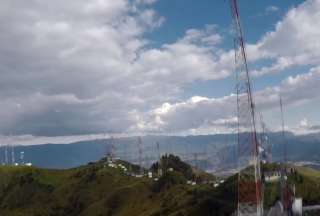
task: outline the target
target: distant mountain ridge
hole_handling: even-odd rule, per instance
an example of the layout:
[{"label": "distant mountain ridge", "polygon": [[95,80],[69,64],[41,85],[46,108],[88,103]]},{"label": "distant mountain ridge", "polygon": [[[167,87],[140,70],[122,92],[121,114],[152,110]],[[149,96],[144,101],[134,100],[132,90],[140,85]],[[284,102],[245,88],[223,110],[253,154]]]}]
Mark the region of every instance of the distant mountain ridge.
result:
[{"label": "distant mountain ridge", "polygon": [[[236,153],[236,134],[220,134],[218,135],[186,136],[148,136],[142,137],[143,155],[143,161],[145,166],[151,165],[152,162],[158,159],[158,154],[156,144],[158,142],[160,146],[160,154],[173,153],[190,162],[200,166],[201,168],[205,168],[203,162],[206,158],[212,166],[230,165],[235,163]],[[19,146],[15,147],[15,154],[16,162],[21,162],[20,156],[20,152],[24,152],[24,162],[30,162],[37,167],[48,168],[63,169],[75,167],[86,164],[91,161],[97,161],[110,152],[112,140],[108,139],[101,140],[83,141],[70,144],[49,144],[26,146]],[[288,148],[288,160],[293,161],[320,161],[320,134],[315,134],[296,136],[290,133],[286,133],[286,140]],[[115,152],[117,156],[126,160],[137,163],[139,158],[138,141],[138,137],[130,137],[128,138],[118,138],[113,141],[116,150]],[[276,162],[282,160],[283,145],[284,141],[282,137],[281,133],[269,133],[269,139],[273,144],[273,157]],[[3,164],[5,153],[3,145],[0,149],[0,159]],[[9,148],[9,158],[11,153]],[[194,162],[197,158],[198,162]]]}]

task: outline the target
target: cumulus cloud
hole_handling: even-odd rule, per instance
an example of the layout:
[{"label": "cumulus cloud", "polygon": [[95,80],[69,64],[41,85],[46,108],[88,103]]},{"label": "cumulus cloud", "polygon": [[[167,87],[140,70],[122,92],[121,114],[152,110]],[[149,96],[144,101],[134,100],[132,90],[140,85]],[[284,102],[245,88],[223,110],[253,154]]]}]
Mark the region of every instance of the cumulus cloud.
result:
[{"label": "cumulus cloud", "polygon": [[121,131],[126,129],[126,125],[132,124],[131,113],[143,103],[142,99],[130,93],[128,83],[131,75],[130,69],[139,52],[148,42],[141,37],[147,30],[160,26],[162,18],[149,8],[140,8],[126,0],[113,1],[107,0],[97,0],[86,2],[67,2],[58,0],[53,2],[28,1],[28,4],[20,1],[4,1],[0,10],[0,14],[4,19],[0,24],[0,28],[3,32],[0,39],[1,101],[2,107],[0,114],[3,118],[3,123],[0,128],[2,133],[13,133],[21,134],[28,133],[36,135],[55,135],[93,133],[105,131]]},{"label": "cumulus cloud", "polygon": [[[187,134],[190,132],[195,133],[216,133],[235,132],[235,128],[237,127],[236,102],[236,95],[232,95],[219,98],[193,97],[186,101],[172,104],[166,103],[150,112],[148,114],[146,119],[141,119],[138,125],[141,129],[152,131],[174,131]],[[256,108],[260,111],[264,111],[276,108],[278,109],[280,95],[281,95],[286,106],[295,105],[306,103],[316,99],[320,99],[320,95],[318,93],[320,90],[319,84],[320,78],[320,68],[313,68],[307,73],[289,77],[283,81],[279,86],[265,88],[265,89],[255,92],[254,97]]]},{"label": "cumulus cloud", "polygon": [[[294,66],[307,65],[312,65],[314,66],[319,64],[320,54],[320,43],[318,39],[320,35],[319,23],[314,21],[320,19],[320,15],[318,12],[320,9],[320,0],[310,0],[303,3],[297,7],[290,10],[281,21],[278,22],[274,31],[269,32],[255,45],[257,53],[261,52],[266,53],[258,58],[261,59],[269,59],[274,62],[269,66],[266,66],[253,72],[253,74],[259,76],[272,73],[277,73]],[[256,54],[254,52],[252,56]]]},{"label": "cumulus cloud", "polygon": [[297,134],[301,135],[313,133],[319,133],[320,131],[320,125],[311,123],[307,118],[303,118],[299,123],[299,124],[292,128],[290,129]]},{"label": "cumulus cloud", "polygon": [[[165,23],[165,18],[158,14],[151,7],[157,0],[102,0],[65,2],[60,0],[50,2],[31,0],[27,2],[13,0],[2,2],[0,28],[2,33],[0,37],[0,116],[1,120],[0,133],[9,134],[31,134],[37,136],[73,135],[110,132],[134,132],[138,131],[161,132],[179,131],[185,133],[195,133],[199,131],[220,132],[235,128],[235,94],[221,98],[193,97],[186,101],[181,101],[180,95],[185,86],[199,80],[219,80],[230,76],[234,68],[234,51],[219,48],[224,37],[217,32],[217,26],[209,25],[202,29],[190,29],[175,42],[162,45],[158,48],[152,48],[149,41],[145,38],[145,33],[152,31]],[[296,65],[315,65],[319,63],[319,31],[314,20],[319,20],[320,0],[309,0],[288,12],[284,19],[278,23],[275,30],[265,35],[258,43],[247,45],[249,59],[252,63],[265,59],[272,60],[272,65],[259,68],[252,73],[258,76],[270,73],[276,73]],[[278,100],[277,95],[281,91],[286,103],[293,104],[317,97],[318,87],[315,80],[319,79],[319,68],[314,68],[309,73],[289,78],[277,87],[267,88],[254,94],[258,105],[264,109],[273,107]],[[304,87],[314,88],[307,92]]]},{"label": "cumulus cloud", "polygon": [[[257,62],[265,60],[272,63],[267,64],[263,64],[251,71],[252,75],[258,77],[269,74],[275,74],[294,67],[295,66],[315,66],[319,65],[320,53],[320,43],[318,39],[320,35],[320,28],[319,23],[314,21],[320,19],[320,16],[318,12],[320,9],[320,0],[308,0],[294,8],[291,8],[280,21],[276,23],[274,30],[266,33],[255,43],[248,44],[246,48],[247,48],[248,61],[253,64]],[[227,66],[233,59],[233,51],[227,51],[225,50],[220,53],[220,58],[216,61],[221,65],[221,69],[230,73],[231,68]],[[278,11],[280,9],[274,6],[270,6],[265,9],[267,13]]]},{"label": "cumulus cloud", "polygon": [[266,9],[266,13],[271,13],[279,11],[279,7],[272,5],[270,7],[269,5]]},{"label": "cumulus cloud", "polygon": [[[232,112],[233,108],[234,101],[236,97],[232,96],[217,99],[195,96],[184,102],[174,103],[176,104],[165,103],[160,107],[153,110],[146,115],[147,117],[146,119],[142,119],[138,125],[140,129],[153,132],[186,132],[191,129],[197,129],[204,126],[208,127],[213,126],[220,126],[225,129],[227,124],[231,122],[224,119],[219,119],[226,117],[229,113],[229,119],[233,119],[234,113]],[[225,123],[226,125],[222,125]]]},{"label": "cumulus cloud", "polygon": [[46,136],[66,135],[111,132],[125,132],[136,124],[139,114],[162,102],[176,99],[184,86],[196,80],[219,79],[227,76],[230,71],[220,70],[221,66],[215,60],[219,57],[212,50],[221,40],[221,36],[215,32],[215,26],[208,26],[202,30],[192,29],[187,31],[185,36],[170,44],[165,44],[158,49],[148,48],[149,41],[144,38],[145,33],[161,26],[165,19],[156,13],[150,6],[157,1],[102,0],[65,2],[61,0],[48,3],[33,0],[26,2],[15,0],[3,2],[0,12],[1,17],[0,28],[3,33],[0,37],[0,68],[1,72],[0,93],[2,123],[0,127],[0,133],[27,134]]},{"label": "cumulus cloud", "polygon": [[135,0],[136,3],[141,4],[152,4],[156,2],[158,0]]}]

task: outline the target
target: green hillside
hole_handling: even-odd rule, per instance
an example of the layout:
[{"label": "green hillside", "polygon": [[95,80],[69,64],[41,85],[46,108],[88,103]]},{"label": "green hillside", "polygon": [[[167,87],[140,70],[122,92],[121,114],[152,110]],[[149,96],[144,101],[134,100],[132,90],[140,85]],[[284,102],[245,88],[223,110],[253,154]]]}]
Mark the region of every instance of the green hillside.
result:
[{"label": "green hillside", "polygon": [[[288,184],[295,187],[296,197],[300,197],[304,199],[303,200],[304,205],[320,205],[320,172],[316,170],[309,168],[305,167],[289,166],[288,164]],[[264,203],[267,208],[273,205],[280,196],[279,191],[279,182],[273,183],[265,183],[265,196]],[[271,164],[261,167],[266,171],[271,171],[276,169],[279,170],[279,165],[275,164]]]},{"label": "green hillside", "polygon": [[[105,160],[100,162],[91,164],[77,168],[68,170],[53,170],[39,169],[32,167],[12,167],[6,166],[0,168],[0,215],[17,216],[60,216],[64,215],[71,216],[101,216],[105,215],[126,216],[159,216],[163,215],[167,216],[172,215],[223,215],[230,214],[233,208],[232,204],[225,196],[225,192],[223,186],[218,190],[214,190],[212,186],[207,185],[197,186],[186,185],[187,180],[185,173],[178,171],[168,172],[157,182],[147,178],[138,178],[127,175],[121,169],[111,168],[106,165]],[[175,161],[175,165],[190,169],[180,161]]]},{"label": "green hillside", "polygon": [[[109,167],[105,160],[68,170],[50,170],[31,167],[16,167],[4,166],[0,167],[0,215],[11,216],[214,216],[231,215],[235,208],[236,192],[236,176],[232,176],[216,188],[208,182],[218,181],[214,176],[193,169],[188,165],[184,163],[177,157],[170,155],[162,158],[162,164],[166,162],[167,168],[173,168],[173,171],[166,171],[158,181],[145,177],[141,178],[131,176],[122,169]],[[319,172],[306,168],[297,168],[297,173],[290,177],[290,181],[295,182],[298,195],[302,196],[307,204],[320,203],[320,193]],[[268,207],[277,199],[275,184],[266,186],[269,198],[265,199]],[[137,172],[140,168],[119,160],[123,165]],[[186,184],[188,180],[197,181],[197,185]],[[158,165],[154,164],[151,169],[156,169]],[[206,184],[200,184],[200,182],[206,182]]]}]

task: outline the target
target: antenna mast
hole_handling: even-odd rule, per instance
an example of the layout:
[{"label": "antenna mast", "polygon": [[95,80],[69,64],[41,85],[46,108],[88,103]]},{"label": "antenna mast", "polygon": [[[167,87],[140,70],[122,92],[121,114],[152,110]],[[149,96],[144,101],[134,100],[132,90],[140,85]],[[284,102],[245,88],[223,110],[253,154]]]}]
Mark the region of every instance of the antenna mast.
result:
[{"label": "antenna mast", "polygon": [[142,159],[143,155],[142,146],[142,141],[141,137],[138,137],[138,146],[139,156],[139,160],[140,174],[143,174],[142,160],[144,159]]},{"label": "antenna mast", "polygon": [[287,162],[287,145],[285,133],[285,129],[284,116],[283,107],[283,103],[281,95],[280,96],[280,105],[282,126],[282,134],[284,142],[283,147],[283,156],[284,156],[283,160],[284,166]]},{"label": "antenna mast", "polygon": [[8,165],[9,163],[8,150],[8,143],[6,143],[5,146],[5,165]]},{"label": "antenna mast", "polygon": [[266,153],[266,162],[268,163],[272,163],[272,145],[269,140],[268,135],[268,129],[264,121],[263,116],[260,112],[261,131],[261,145]]},{"label": "antenna mast", "polygon": [[159,177],[162,176],[162,168],[161,157],[160,150],[160,146],[159,142],[156,143],[157,147],[158,159],[158,175]]},{"label": "antenna mast", "polygon": [[12,140],[10,135],[8,138],[9,147],[11,147],[11,164],[14,165],[15,165],[15,146],[13,141]]},{"label": "antenna mast", "polygon": [[116,153],[115,141],[113,135],[111,138],[111,158],[113,162],[116,160],[116,154],[115,151]]},{"label": "antenna mast", "polygon": [[281,168],[281,179],[280,183],[281,189],[281,199],[285,212],[285,213],[289,215],[290,203],[291,197],[289,185],[287,179],[287,170],[286,166],[287,160],[287,142],[285,134],[284,111],[283,113],[283,103],[281,95],[280,96],[280,108],[281,112],[282,130],[282,134],[284,143],[283,144],[283,162]]},{"label": "antenna mast", "polygon": [[234,43],[235,47],[235,59],[237,83],[237,102],[238,124],[238,166],[239,170],[238,179],[238,199],[237,216],[259,216],[263,215],[263,209],[261,177],[259,150],[259,145],[256,132],[255,114],[251,83],[248,67],[245,46],[237,0],[230,0],[231,9],[235,33]]}]

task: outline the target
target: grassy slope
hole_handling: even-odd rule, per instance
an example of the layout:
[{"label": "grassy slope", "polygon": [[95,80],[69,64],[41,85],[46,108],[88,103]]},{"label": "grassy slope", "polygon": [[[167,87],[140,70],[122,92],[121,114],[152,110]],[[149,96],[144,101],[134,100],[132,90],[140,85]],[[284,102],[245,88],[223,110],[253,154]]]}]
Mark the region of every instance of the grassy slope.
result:
[{"label": "grassy slope", "polygon": [[[316,170],[310,168],[304,167],[294,167],[296,172],[290,174],[288,179],[289,185],[295,185],[296,191],[296,196],[303,198],[304,205],[309,205],[320,204],[320,172]],[[269,207],[275,203],[276,199],[279,199],[280,195],[279,194],[279,187],[280,189],[279,183],[267,183],[265,189],[265,207]],[[277,165],[273,165],[266,168],[273,170]]]},{"label": "grassy slope", "polygon": [[[101,162],[90,165],[68,170],[49,170],[30,167],[0,167],[0,215],[11,216],[105,216],[198,216],[230,215],[235,206],[236,176],[230,177],[226,182],[216,189],[209,185],[191,186],[184,184],[186,180],[181,173],[171,173],[157,183],[145,178],[136,178],[124,175],[120,170],[107,167]],[[290,177],[290,181],[295,182],[298,196],[302,196],[307,204],[320,203],[320,172],[307,168],[297,168],[298,173]],[[266,202],[269,207],[276,199],[278,185],[269,183],[266,188]]]},{"label": "grassy slope", "polygon": [[304,201],[304,204],[309,205],[311,205],[320,204],[320,172],[306,167],[297,167],[296,170],[297,168],[298,175],[295,176],[290,180],[296,184],[296,190],[297,196],[302,197],[303,197]]},{"label": "grassy slope", "polygon": [[0,167],[0,215],[20,216],[60,216],[64,215],[71,216],[100,216],[104,215],[125,216],[154,216],[211,215],[224,215],[230,212],[231,208],[225,208],[226,205],[221,205],[223,201],[212,198],[221,196],[225,191],[219,191],[207,186],[198,186],[194,187],[183,184],[173,183],[170,187],[160,188],[151,180],[131,177],[127,176],[120,171],[109,167],[105,167],[103,163],[98,163],[69,170],[51,170],[39,169],[31,167]]},{"label": "grassy slope", "polygon": [[[98,165],[90,165],[92,166],[64,171],[57,171],[41,170],[33,168],[26,168],[6,167],[1,173],[1,179],[5,179],[3,190],[1,190],[1,206],[0,215],[71,215],[116,215],[117,211],[121,215],[129,215],[126,211],[132,212],[132,214],[140,215],[139,210],[152,205],[152,202],[147,199],[148,194],[148,182],[141,181],[122,175],[118,171]],[[120,206],[126,206],[126,209],[121,209]]]}]

